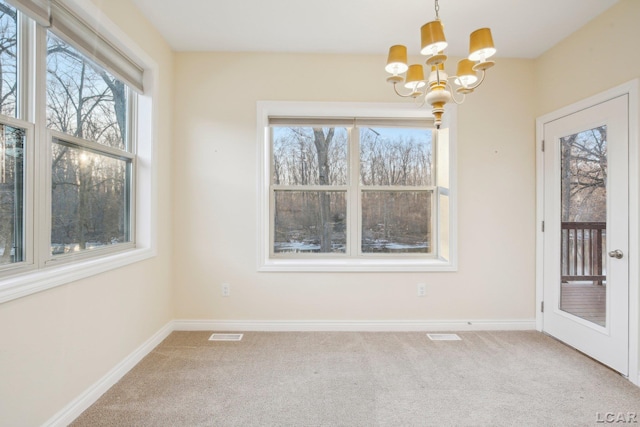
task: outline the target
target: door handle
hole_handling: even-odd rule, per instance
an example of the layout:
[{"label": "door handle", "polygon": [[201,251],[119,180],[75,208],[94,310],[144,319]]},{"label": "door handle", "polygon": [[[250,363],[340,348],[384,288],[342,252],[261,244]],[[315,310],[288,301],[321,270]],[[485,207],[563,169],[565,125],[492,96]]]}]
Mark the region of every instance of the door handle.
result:
[{"label": "door handle", "polygon": [[618,250],[613,250],[608,253],[608,254],[611,258],[622,259],[623,257],[623,253],[621,250],[617,249]]}]

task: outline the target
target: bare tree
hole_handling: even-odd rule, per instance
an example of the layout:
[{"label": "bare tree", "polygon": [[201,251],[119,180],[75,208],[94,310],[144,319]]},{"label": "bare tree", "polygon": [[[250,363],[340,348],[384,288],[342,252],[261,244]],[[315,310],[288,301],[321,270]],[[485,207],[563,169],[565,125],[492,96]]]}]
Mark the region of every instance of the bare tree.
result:
[{"label": "bare tree", "polygon": [[[118,211],[124,209],[123,188],[111,191],[126,179],[124,163],[103,155],[88,152],[68,144],[54,144],[52,164],[53,204],[52,240],[65,244],[76,243],[80,249],[87,249],[89,239],[98,240],[104,244],[122,237],[124,232],[123,217]],[[126,123],[127,111],[126,86],[99,67],[87,60],[70,46],[50,35],[48,45],[47,114],[48,127],[81,138],[122,149],[126,148]],[[103,215],[111,210],[105,203],[106,199],[109,205],[120,207],[113,214],[117,220]],[[95,217],[102,217],[105,221],[97,222]]]},{"label": "bare tree", "polygon": [[11,116],[15,114],[17,90],[17,17],[15,9],[4,4],[0,3],[0,113]]},{"label": "bare tree", "polygon": [[[316,148],[318,161],[318,183],[321,185],[330,185],[329,177],[330,173],[329,166],[329,149],[333,139],[335,128],[329,128],[326,134],[322,128],[313,128],[314,138],[314,143]],[[330,199],[329,194],[325,191],[319,192],[320,218],[321,229],[320,236],[320,252],[330,252],[331,248],[331,224]]]},{"label": "bare tree", "polygon": [[562,195],[562,221],[606,221],[607,154],[607,135],[606,126],[601,126],[596,128],[565,137],[561,139],[562,167],[561,181]]}]

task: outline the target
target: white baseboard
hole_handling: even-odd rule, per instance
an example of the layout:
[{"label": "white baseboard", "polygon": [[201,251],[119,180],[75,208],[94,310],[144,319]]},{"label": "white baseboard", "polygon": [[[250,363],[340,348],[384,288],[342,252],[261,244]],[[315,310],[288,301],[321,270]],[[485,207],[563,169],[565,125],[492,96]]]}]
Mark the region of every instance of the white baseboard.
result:
[{"label": "white baseboard", "polygon": [[110,388],[117,382],[148,354],[168,336],[174,329],[174,322],[169,322],[139,347],[112,369],[103,377],[65,407],[45,423],[44,426],[58,427],[63,427],[68,425],[73,421],[84,411],[94,403]]},{"label": "white baseboard", "polygon": [[472,331],[495,330],[536,330],[536,319],[520,320],[453,320],[431,321],[301,321],[278,321],[212,320],[185,320],[174,320],[174,331],[181,331],[327,331],[359,331],[382,332],[423,331]]}]

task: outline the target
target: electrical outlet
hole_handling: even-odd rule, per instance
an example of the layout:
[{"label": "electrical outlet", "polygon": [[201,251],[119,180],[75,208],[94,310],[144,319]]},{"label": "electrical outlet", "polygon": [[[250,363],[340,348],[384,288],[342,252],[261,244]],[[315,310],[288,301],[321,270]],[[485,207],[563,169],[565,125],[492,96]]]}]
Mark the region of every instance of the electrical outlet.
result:
[{"label": "electrical outlet", "polygon": [[225,283],[221,285],[221,293],[223,297],[229,297],[230,295],[230,284]]},{"label": "electrical outlet", "polygon": [[426,295],[426,284],[422,283],[418,283],[420,284],[417,284],[417,296],[420,297],[425,297]]}]

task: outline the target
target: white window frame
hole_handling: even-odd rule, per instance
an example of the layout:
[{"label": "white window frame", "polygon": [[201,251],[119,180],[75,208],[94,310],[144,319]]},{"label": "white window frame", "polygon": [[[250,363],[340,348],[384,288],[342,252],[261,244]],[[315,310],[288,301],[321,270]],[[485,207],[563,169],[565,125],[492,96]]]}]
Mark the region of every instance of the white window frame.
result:
[{"label": "white window frame", "polygon": [[[257,105],[258,177],[258,214],[257,271],[264,272],[413,272],[457,271],[456,161],[455,126],[456,110],[454,106],[448,106],[446,118],[437,138],[448,138],[448,152],[440,154],[448,154],[449,204],[449,213],[446,220],[435,219],[433,232],[440,235],[440,224],[448,225],[448,257],[440,256],[439,245],[439,237],[435,237],[437,253],[418,256],[414,254],[386,256],[364,254],[357,256],[321,254],[317,256],[291,257],[275,256],[271,247],[272,238],[271,209],[271,143],[269,123],[270,117],[286,117],[328,119],[355,117],[365,119],[423,119],[431,117],[427,110],[410,103],[406,104],[386,103],[345,103],[270,101],[259,101]],[[438,197],[439,191],[437,186],[433,193],[433,197]],[[349,200],[347,210],[352,209]]]},{"label": "white window frame", "polygon": [[[50,239],[43,239],[41,258],[45,265],[51,265],[77,261],[83,259],[98,257],[113,253],[135,248],[135,203],[136,198],[135,183],[136,159],[135,150],[125,151],[103,145],[99,143],[79,138],[56,130],[48,129],[46,141],[48,154],[46,158],[51,159],[51,149],[54,138],[63,141],[76,149],[93,151],[94,153],[131,162],[130,193],[130,203],[128,215],[130,219],[128,226],[130,239],[129,241],[83,251],[57,255],[51,253],[52,209],[51,191],[47,192],[44,205],[48,207],[42,216],[47,218],[45,222],[48,228],[47,235]],[[47,183],[46,188],[50,189],[52,185],[51,174],[46,174]],[[51,168],[49,159],[49,169]]]},{"label": "white window frame", "polygon": [[[26,149],[25,169],[29,169],[25,177],[25,231],[27,238],[25,262],[0,267],[0,303],[5,302],[145,260],[157,255],[157,162],[156,147],[157,111],[153,108],[154,100],[160,89],[158,79],[158,65],[92,3],[75,0],[57,1],[69,8],[75,15],[92,28],[100,28],[100,35],[141,66],[144,72],[144,91],[136,96],[137,111],[130,124],[132,130],[130,143],[135,151],[125,156],[134,161],[131,194],[131,242],[116,245],[112,248],[94,249],[73,257],[51,255],[50,244],[51,232],[50,175],[51,165],[50,152],[54,131],[45,128],[45,98],[46,70],[44,65],[46,50],[46,29],[29,20],[22,30],[22,34],[29,34],[29,42],[21,46],[26,57],[22,65],[20,76],[24,81],[19,120],[2,117],[2,122],[13,123],[20,127],[30,126],[33,130],[27,141],[30,145]],[[74,138],[64,134],[63,139]]]}]

